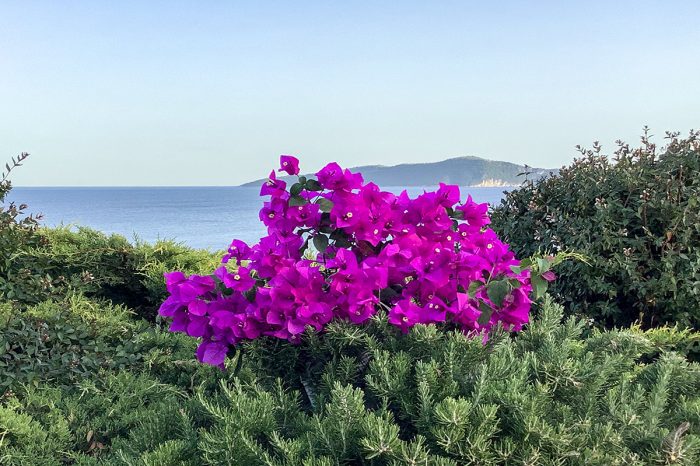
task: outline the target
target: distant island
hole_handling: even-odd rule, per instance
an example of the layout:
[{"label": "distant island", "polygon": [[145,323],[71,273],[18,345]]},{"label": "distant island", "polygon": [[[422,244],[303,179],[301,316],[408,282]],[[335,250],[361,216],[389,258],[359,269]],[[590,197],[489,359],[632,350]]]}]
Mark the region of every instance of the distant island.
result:
[{"label": "distant island", "polygon": [[[438,162],[402,164],[393,166],[372,165],[351,167],[350,171],[362,173],[364,181],[371,181],[380,186],[435,186],[442,182],[467,187],[507,187],[520,185],[525,179],[524,175],[518,175],[524,172],[529,172],[528,178],[539,178],[558,171],[554,169],[534,168],[503,161],[494,161],[472,156],[453,158]],[[246,187],[259,186],[265,179],[260,179],[255,181],[240,185]],[[294,180],[296,177],[281,177],[286,181]]]}]

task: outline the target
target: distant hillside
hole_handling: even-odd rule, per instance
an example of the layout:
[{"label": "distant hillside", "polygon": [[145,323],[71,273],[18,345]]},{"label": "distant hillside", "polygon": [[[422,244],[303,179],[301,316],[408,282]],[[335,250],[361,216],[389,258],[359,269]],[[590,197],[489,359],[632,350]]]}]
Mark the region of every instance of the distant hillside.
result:
[{"label": "distant hillside", "polygon": [[[367,166],[351,167],[350,171],[362,173],[365,181],[371,181],[380,186],[435,186],[441,182],[463,186],[513,186],[521,184],[525,178],[517,175],[525,171],[524,166],[508,162],[487,160],[479,157],[468,156],[450,159],[438,162],[405,164],[391,166],[371,165]],[[539,178],[557,170],[537,168],[527,168],[532,173],[530,177]],[[240,186],[258,186],[265,180],[261,179]],[[288,181],[296,177],[281,177]]]}]

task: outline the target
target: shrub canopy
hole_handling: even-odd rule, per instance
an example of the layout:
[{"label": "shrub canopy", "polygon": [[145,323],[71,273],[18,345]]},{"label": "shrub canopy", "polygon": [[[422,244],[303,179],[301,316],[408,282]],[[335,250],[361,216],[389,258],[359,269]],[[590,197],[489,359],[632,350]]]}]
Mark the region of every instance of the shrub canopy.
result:
[{"label": "shrub canopy", "polygon": [[668,133],[668,144],[660,150],[644,135],[641,148],[633,148],[620,142],[613,157],[604,156],[598,144],[590,150],[582,150],[583,157],[561,170],[558,175],[525,184],[522,188],[511,191],[492,213],[493,228],[508,242],[517,254],[527,256],[542,250],[571,250],[583,253],[591,263],[575,262],[564,263],[558,270],[559,278],[551,290],[571,311],[588,316],[605,325],[627,325],[639,319],[646,327],[670,323],[698,328],[700,324],[700,133],[692,132],[686,139]]}]

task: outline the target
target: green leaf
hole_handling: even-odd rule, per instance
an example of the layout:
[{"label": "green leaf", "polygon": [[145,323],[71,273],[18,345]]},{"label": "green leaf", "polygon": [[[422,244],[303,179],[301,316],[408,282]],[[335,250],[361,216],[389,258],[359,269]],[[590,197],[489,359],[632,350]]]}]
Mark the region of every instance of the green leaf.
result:
[{"label": "green leaf", "polygon": [[481,301],[479,305],[480,311],[481,309],[481,314],[477,320],[477,323],[482,326],[487,324],[490,320],[493,310],[485,301]]},{"label": "green leaf", "polygon": [[333,202],[325,198],[319,198],[316,202],[320,207],[321,212],[329,212],[332,210],[333,206]]},{"label": "green leaf", "polygon": [[347,235],[341,228],[337,228],[332,231],[330,235],[330,239],[334,240],[343,239],[347,239]]},{"label": "green leaf", "polygon": [[351,243],[348,239],[342,238],[340,238],[335,241],[335,245],[338,247],[345,248],[350,248],[352,245],[352,241]]},{"label": "green leaf", "polygon": [[545,279],[538,275],[533,275],[531,278],[531,283],[533,288],[534,294],[534,298],[537,299],[543,296],[546,292],[548,287],[548,283]]},{"label": "green leaf", "polygon": [[289,206],[302,206],[308,204],[309,202],[308,200],[302,197],[297,195],[294,195],[290,197]]},{"label": "green leaf", "polygon": [[248,290],[243,293],[244,297],[250,302],[254,302],[256,294],[257,289],[256,287],[252,287],[252,288]]},{"label": "green leaf", "polygon": [[347,234],[341,229],[337,228],[330,233],[330,239],[334,241],[336,246],[346,248],[351,247],[352,243],[350,242]]},{"label": "green leaf", "polygon": [[319,252],[324,253],[326,250],[328,246],[329,242],[329,240],[327,236],[322,234],[317,234],[317,235],[313,237],[313,242],[314,246]]},{"label": "green leaf", "polygon": [[450,218],[458,220],[463,220],[464,218],[464,212],[460,210],[454,210],[450,213],[449,214]]},{"label": "green leaf", "polygon": [[536,261],[538,267],[538,271],[541,273],[548,271],[550,267],[550,263],[547,259],[543,258],[537,258]]},{"label": "green leaf", "polygon": [[519,288],[523,285],[522,284],[518,279],[514,278],[510,278],[509,280],[508,278],[508,282],[511,287],[515,289]]},{"label": "green leaf", "polygon": [[298,179],[298,181],[302,186],[306,184],[307,180],[308,179],[304,176],[299,176]]},{"label": "green leaf", "polygon": [[474,298],[477,291],[483,286],[484,286],[484,282],[483,282],[479,280],[475,280],[477,281],[472,281],[469,285],[467,292],[470,298]]},{"label": "green leaf", "polygon": [[296,196],[300,194],[303,189],[303,185],[300,183],[296,183],[291,186],[289,191],[292,196]]},{"label": "green leaf", "polygon": [[502,306],[505,296],[510,292],[510,287],[506,280],[499,280],[490,282],[487,289],[487,294],[490,300],[498,307]]},{"label": "green leaf", "polygon": [[381,289],[379,293],[380,298],[385,301],[388,301],[400,294],[397,291],[390,287],[386,287],[388,288]]},{"label": "green leaf", "polygon": [[321,191],[323,190],[322,186],[318,183],[318,181],[314,179],[311,179],[306,182],[306,188],[311,191]]}]

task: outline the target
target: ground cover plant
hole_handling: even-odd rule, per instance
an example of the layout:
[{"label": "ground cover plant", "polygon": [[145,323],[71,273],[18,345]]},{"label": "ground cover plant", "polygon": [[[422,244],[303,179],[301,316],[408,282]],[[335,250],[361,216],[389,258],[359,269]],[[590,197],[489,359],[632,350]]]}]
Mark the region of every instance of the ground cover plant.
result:
[{"label": "ground cover plant", "polygon": [[[486,344],[477,339],[468,339],[458,330],[444,331],[435,326],[416,325],[405,335],[377,314],[361,327],[341,320],[328,325],[324,338],[310,332],[299,346],[272,339],[244,342],[241,362],[231,361],[226,371],[195,363],[210,372],[199,375],[194,386],[184,381],[164,381],[148,363],[120,370],[105,370],[65,388],[51,383],[21,385],[4,395],[0,407],[0,459],[6,465],[188,464],[275,465],[398,464],[697,464],[700,443],[700,365],[687,361],[673,343],[664,342],[638,328],[602,332],[589,329],[585,320],[562,320],[562,308],[546,300],[536,319],[514,338],[496,329]],[[186,367],[170,366],[167,371],[187,371]],[[163,337],[190,339],[164,332]],[[184,357],[192,359],[193,344]],[[667,330],[673,341],[678,331]]]},{"label": "ground cover plant", "polygon": [[658,149],[645,131],[641,147],[635,148],[621,142],[611,158],[603,154],[601,146],[597,144],[590,150],[581,149],[582,157],[560,171],[558,175],[527,183],[521,188],[509,192],[492,214],[493,226],[519,255],[527,256],[540,251],[575,250],[589,257],[588,263],[571,261],[557,269],[560,277],[551,290],[570,310],[606,326],[629,325],[639,320],[645,327],[667,324],[698,328],[700,319],[700,133],[692,132],[686,137],[668,133],[665,147]]}]

